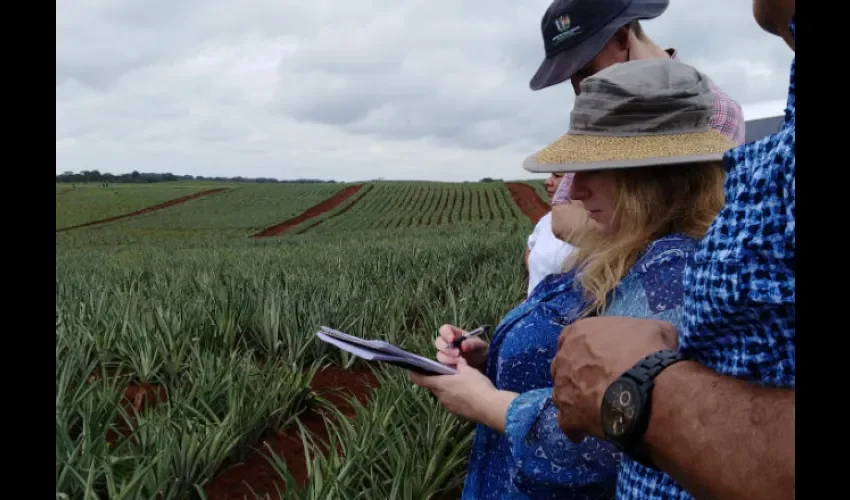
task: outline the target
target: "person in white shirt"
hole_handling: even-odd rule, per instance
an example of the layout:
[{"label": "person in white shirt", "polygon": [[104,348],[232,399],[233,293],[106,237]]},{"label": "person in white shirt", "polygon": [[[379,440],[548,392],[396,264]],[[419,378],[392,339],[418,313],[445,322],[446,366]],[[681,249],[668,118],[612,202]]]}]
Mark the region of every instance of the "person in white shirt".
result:
[{"label": "person in white shirt", "polygon": [[[572,246],[557,238],[552,231],[552,215],[551,210],[539,220],[532,233],[528,238],[525,259],[529,275],[527,295],[530,295],[539,282],[548,275],[561,272],[564,262],[573,250]],[[553,173],[547,179],[545,184],[550,204],[557,189],[563,181],[570,183],[572,176],[565,178],[564,173]]]}]

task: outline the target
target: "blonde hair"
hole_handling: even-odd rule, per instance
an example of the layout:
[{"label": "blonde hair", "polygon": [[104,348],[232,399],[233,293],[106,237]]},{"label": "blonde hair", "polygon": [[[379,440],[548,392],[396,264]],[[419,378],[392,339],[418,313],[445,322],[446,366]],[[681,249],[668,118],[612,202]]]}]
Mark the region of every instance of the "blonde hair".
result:
[{"label": "blonde hair", "polygon": [[635,263],[641,251],[652,241],[669,234],[678,233],[697,238],[702,237],[723,205],[725,172],[720,162],[707,163],[615,170],[611,172],[615,180],[615,207],[612,217],[613,232],[604,235],[591,222],[575,231],[571,239],[576,249],[565,265],[565,270],[576,268],[578,282],[587,295],[590,304],[579,316],[604,311],[609,295]]}]

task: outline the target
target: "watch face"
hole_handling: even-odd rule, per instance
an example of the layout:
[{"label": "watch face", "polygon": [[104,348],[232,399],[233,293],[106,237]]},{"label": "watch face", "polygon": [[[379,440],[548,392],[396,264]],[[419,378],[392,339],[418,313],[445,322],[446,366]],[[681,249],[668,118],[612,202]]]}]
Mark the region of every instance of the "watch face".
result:
[{"label": "watch face", "polygon": [[609,437],[617,438],[628,435],[634,425],[640,409],[643,403],[636,382],[629,379],[618,379],[609,387],[604,395],[601,410],[601,420],[604,431]]}]

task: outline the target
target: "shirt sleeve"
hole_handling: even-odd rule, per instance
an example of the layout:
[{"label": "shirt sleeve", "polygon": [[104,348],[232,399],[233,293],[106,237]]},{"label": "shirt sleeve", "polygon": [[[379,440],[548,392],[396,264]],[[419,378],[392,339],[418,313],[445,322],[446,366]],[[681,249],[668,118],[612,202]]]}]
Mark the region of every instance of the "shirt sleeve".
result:
[{"label": "shirt sleeve", "polygon": [[569,192],[570,187],[575,173],[566,173],[553,196],[552,205],[562,204],[566,204],[570,203]]},{"label": "shirt sleeve", "polygon": [[558,409],[553,404],[551,387],[521,393],[508,408],[505,433],[508,440],[513,464],[517,471],[515,484],[526,496],[535,497],[553,486],[573,484],[598,480],[599,476],[615,474],[622,455],[614,446],[603,440],[589,437],[577,444],[570,441],[560,429],[557,422]]},{"label": "shirt sleeve", "polygon": [[[517,487],[527,495],[534,497],[533,488],[581,483],[583,477],[597,477],[615,469],[623,455],[607,441],[589,437],[577,444],[571,442],[561,430],[557,422],[558,411],[552,400],[552,387],[525,392],[517,396],[507,409],[505,434],[509,442],[513,465],[517,471]],[[684,290],[680,281],[686,261],[683,253],[668,251],[636,264],[640,269],[629,276],[618,286],[616,297],[603,314],[670,321],[677,328],[681,325]]]},{"label": "shirt sleeve", "polygon": [[539,221],[535,226],[532,232],[529,236],[527,240],[527,247],[530,251],[534,246],[539,238],[540,233],[542,229],[541,230],[542,223]]}]

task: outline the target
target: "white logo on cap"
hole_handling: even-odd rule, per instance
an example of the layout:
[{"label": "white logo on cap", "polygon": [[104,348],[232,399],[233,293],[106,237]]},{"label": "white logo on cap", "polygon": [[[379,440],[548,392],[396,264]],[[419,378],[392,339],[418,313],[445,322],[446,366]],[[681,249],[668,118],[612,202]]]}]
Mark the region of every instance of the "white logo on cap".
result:
[{"label": "white logo on cap", "polygon": [[559,34],[552,38],[552,42],[558,42],[581,33],[581,26],[571,27],[571,21],[569,16],[565,14],[555,19],[554,22],[555,26],[559,33]]}]

